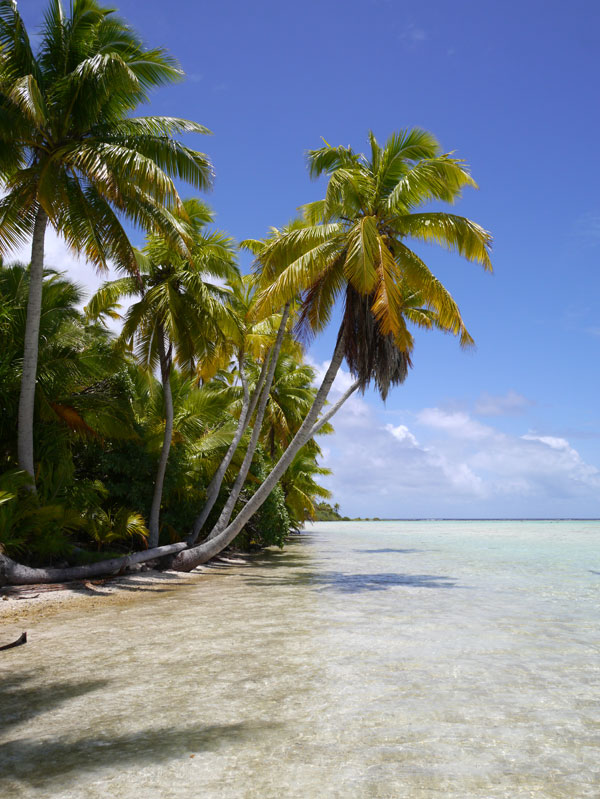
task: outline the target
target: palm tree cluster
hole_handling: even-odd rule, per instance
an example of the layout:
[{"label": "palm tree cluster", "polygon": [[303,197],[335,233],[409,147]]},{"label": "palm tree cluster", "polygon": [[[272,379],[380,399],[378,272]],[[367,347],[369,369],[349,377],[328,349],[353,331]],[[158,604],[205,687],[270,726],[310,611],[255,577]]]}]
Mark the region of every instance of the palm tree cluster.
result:
[{"label": "palm tree cluster", "polygon": [[[31,240],[31,263],[0,266],[0,451],[4,468],[0,481],[0,582],[40,582],[108,572],[152,559],[186,571],[209,559],[237,539],[247,545],[283,544],[288,531],[314,516],[317,502],[330,496],[317,480],[328,471],[319,465],[317,435],[331,431],[329,420],[354,391],[373,387],[382,397],[408,377],[416,327],[455,334],[464,348],[473,344],[454,299],[414,250],[413,242],[438,244],[490,270],[491,234],[466,217],[425,207],[430,203],[454,203],[474,182],[464,162],[443,152],[432,134],[416,129],[394,133],[382,146],[370,133],[368,155],[328,144],[307,154],[310,176],[326,179],[324,199],[301,207],[301,215],[283,228],[240,244],[255,256],[253,275],[241,276],[234,239],[213,227],[214,214],[203,200],[180,198],[175,180],[204,191],[211,186],[213,171],[209,158],[180,141],[181,135],[210,133],[203,125],[179,118],[133,116],[153,88],[180,79],[182,70],[166,51],[148,48],[125,22],[93,0],[74,0],[67,14],[60,0],[50,0],[34,52],[15,0],[0,0],[0,174],[4,192],[0,204],[0,254],[6,259],[14,247]],[[81,311],[82,289],[44,265],[44,237],[49,226],[96,269],[116,268],[121,276],[103,285]],[[314,387],[315,372],[304,362],[303,345],[327,326],[338,306],[342,316],[330,365],[319,388]],[[334,405],[326,406],[329,390],[344,359],[355,381]],[[146,242],[140,250],[131,245],[127,225],[142,229]]]}]

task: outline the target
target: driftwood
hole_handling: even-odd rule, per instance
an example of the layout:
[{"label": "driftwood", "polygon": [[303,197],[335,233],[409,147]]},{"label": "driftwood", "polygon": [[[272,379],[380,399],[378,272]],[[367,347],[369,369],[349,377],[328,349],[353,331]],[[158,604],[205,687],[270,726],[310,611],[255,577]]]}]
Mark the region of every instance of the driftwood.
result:
[{"label": "driftwood", "polygon": [[23,645],[27,642],[27,633],[23,632],[19,638],[15,641],[11,643],[6,645],[0,646],[0,651],[9,649]]}]

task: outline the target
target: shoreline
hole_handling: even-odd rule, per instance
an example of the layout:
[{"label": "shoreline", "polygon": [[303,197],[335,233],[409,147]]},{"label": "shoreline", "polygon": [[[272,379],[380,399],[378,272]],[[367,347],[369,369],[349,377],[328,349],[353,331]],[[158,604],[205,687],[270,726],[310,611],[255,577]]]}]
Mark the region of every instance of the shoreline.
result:
[{"label": "shoreline", "polygon": [[248,553],[234,552],[219,556],[189,572],[147,570],[124,575],[54,584],[42,584],[23,586],[6,586],[0,589],[0,646],[12,643],[24,632],[31,633],[31,626],[41,619],[45,620],[64,611],[91,610],[97,605],[109,603],[117,606],[138,600],[146,593],[158,593],[173,590],[182,585],[195,583],[199,578],[220,568],[247,563],[253,556]]}]

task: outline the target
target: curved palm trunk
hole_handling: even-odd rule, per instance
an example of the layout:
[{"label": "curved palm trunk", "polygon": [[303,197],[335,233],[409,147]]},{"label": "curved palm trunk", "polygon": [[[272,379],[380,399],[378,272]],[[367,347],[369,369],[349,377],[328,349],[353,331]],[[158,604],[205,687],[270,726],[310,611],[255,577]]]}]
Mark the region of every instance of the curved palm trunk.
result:
[{"label": "curved palm trunk", "polygon": [[164,332],[160,323],[157,330],[158,342],[158,347],[165,412],[165,428],[162,447],[155,482],[149,521],[149,536],[148,543],[150,548],[157,547],[159,539],[159,527],[160,511],[165,474],[172,440],[174,415],[172,395],[170,382],[171,364],[171,357],[165,350]]},{"label": "curved palm trunk", "polygon": [[243,462],[226,503],[216,524],[208,536],[207,541],[214,538],[227,527],[235,506],[245,482],[254,456],[261,430],[265,411],[268,400],[273,379],[282,344],[289,313],[289,303],[285,305],[275,343],[273,348],[262,394],[258,406],[250,440]]},{"label": "curved palm trunk", "polygon": [[230,464],[252,417],[263,386],[269,361],[269,352],[267,352],[260,373],[259,380],[250,399],[249,395],[247,381],[244,371],[244,359],[240,357],[240,373],[244,394],[242,409],[234,437],[228,449],[212,479],[207,489],[206,500],[201,512],[195,520],[192,530],[188,539],[188,545],[193,546],[196,542],[201,531],[217,499],[226,471]]},{"label": "curved palm trunk", "polygon": [[33,435],[35,396],[38,357],[43,279],[45,234],[47,223],[47,216],[43,208],[39,205],[34,226],[29,281],[29,290],[24,345],[23,366],[18,411],[18,462],[21,469],[28,472],[34,482],[32,489],[35,491],[35,477]]},{"label": "curved palm trunk", "polygon": [[[218,539],[213,539],[193,549],[187,549],[187,544],[182,542],[150,549],[84,566],[60,568],[32,568],[16,562],[0,553],[0,588],[4,585],[28,585],[86,579],[97,576],[123,573],[132,565],[160,558],[176,556],[171,566],[181,571],[188,571],[219,553],[237,534],[237,530],[230,536],[230,529],[237,525],[243,513],[240,529],[263,502],[281,476],[278,472],[272,483],[255,504],[248,510],[248,503],[234,522]],[[315,422],[309,430],[304,432],[305,441],[296,448],[289,460],[281,470],[281,474],[285,472],[299,448],[305,444],[337,411],[346,400],[360,386],[357,381],[328,412]],[[326,381],[331,385],[337,369],[332,362],[321,388],[325,387]],[[271,473],[259,491],[273,478]],[[335,371],[329,382],[329,375],[333,367]],[[279,470],[283,457],[274,469]],[[308,416],[312,416],[315,405]],[[258,491],[251,501],[257,497]],[[294,446],[295,438],[290,447]]]},{"label": "curved palm trunk", "polygon": [[[342,332],[339,337],[330,366],[327,371],[310,410],[289,446],[273,469],[255,493],[245,505],[233,522],[215,536],[208,539],[199,546],[181,552],[171,560],[170,567],[182,571],[188,571],[205,562],[219,553],[237,536],[246,523],[264,502],[293,460],[298,451],[309,439],[333,414],[328,412],[322,420],[316,420],[324,404],[344,357],[344,336]],[[335,409],[340,408],[340,403],[336,403]],[[346,392],[348,396],[353,392]]]},{"label": "curved palm trunk", "polygon": [[86,579],[97,576],[123,573],[132,565],[168,556],[183,550],[186,546],[185,541],[173,544],[133,553],[129,555],[82,566],[59,568],[32,568],[16,562],[4,555],[0,554],[0,588],[4,585],[31,585],[41,583],[50,583]]},{"label": "curved palm trunk", "polygon": [[306,443],[317,434],[320,430],[338,411],[346,401],[360,386],[360,382],[358,379],[350,386],[342,396],[322,417],[317,420],[306,437]]}]

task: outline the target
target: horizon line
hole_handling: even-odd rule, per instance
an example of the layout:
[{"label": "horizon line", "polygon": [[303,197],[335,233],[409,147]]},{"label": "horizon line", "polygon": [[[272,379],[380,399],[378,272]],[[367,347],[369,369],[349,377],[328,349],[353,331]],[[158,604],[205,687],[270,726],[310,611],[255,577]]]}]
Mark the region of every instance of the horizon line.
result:
[{"label": "horizon line", "polygon": [[[600,521],[600,517],[354,517],[353,518],[326,520],[321,521]],[[311,523],[316,523],[320,520],[315,520]]]}]

